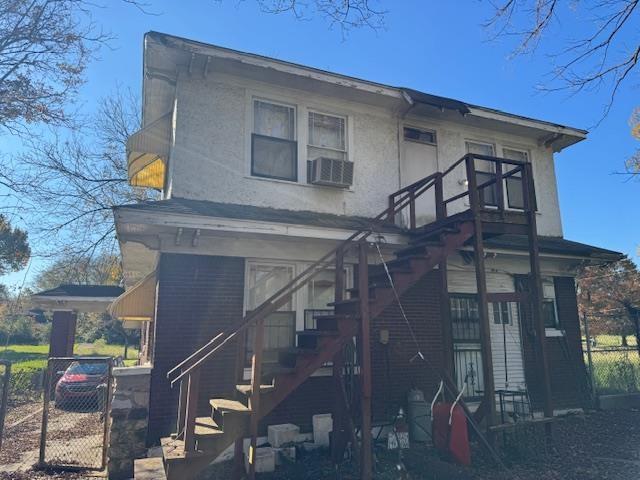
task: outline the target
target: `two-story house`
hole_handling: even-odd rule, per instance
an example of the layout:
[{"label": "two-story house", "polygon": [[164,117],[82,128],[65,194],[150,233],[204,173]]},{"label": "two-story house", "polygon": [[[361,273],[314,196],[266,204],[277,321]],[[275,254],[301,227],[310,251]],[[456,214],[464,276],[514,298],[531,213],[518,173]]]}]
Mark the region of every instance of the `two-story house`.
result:
[{"label": "two-story house", "polygon": [[[451,395],[462,389],[468,410],[489,425],[585,405],[587,394],[574,277],[581,264],[616,260],[618,253],[563,239],[553,154],[587,138],[585,131],[458,101],[150,31],[144,38],[143,128],[130,139],[127,152],[130,184],[162,191],[159,201],[116,207],[114,212],[127,290],[118,308],[119,316],[142,329],[144,358],[152,365],[149,443],[177,431],[177,437],[163,441],[172,448],[166,459],[170,478],[185,478],[245,435],[254,438],[266,424],[291,422],[308,429],[313,414],[334,412],[334,431],[345,431],[350,408],[363,431],[389,420],[406,401],[408,390],[418,387],[431,399],[443,378]],[[363,435],[364,456],[371,439]]]}]

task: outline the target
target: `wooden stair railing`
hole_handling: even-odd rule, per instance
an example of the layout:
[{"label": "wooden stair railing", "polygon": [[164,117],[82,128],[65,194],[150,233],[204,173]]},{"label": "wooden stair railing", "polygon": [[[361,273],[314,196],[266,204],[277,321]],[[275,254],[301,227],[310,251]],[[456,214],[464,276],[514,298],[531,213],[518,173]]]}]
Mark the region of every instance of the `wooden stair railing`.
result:
[{"label": "wooden stair railing", "polygon": [[[204,363],[233,341],[244,337],[251,326],[255,328],[251,366],[251,383],[249,389],[249,409],[252,413],[249,428],[251,438],[250,455],[255,452],[258,425],[261,411],[261,392],[265,387],[262,383],[262,357],[264,333],[264,323],[266,318],[291,300],[293,294],[306,285],[321,272],[330,268],[335,268],[335,292],[337,301],[341,301],[345,283],[343,266],[345,253],[357,244],[359,253],[359,291],[360,331],[363,340],[369,338],[369,310],[366,240],[376,229],[376,223],[385,222],[395,223],[396,215],[409,207],[409,230],[418,229],[416,222],[416,200],[432,189],[434,193],[436,223],[447,220],[447,207],[450,203],[468,196],[474,214],[482,204],[482,191],[495,183],[498,211],[504,211],[504,191],[502,185],[504,180],[519,174],[525,186],[529,181],[530,169],[522,162],[468,153],[444,172],[437,172],[399,190],[389,196],[388,208],[373,219],[371,225],[356,232],[299,274],[254,310],[225,329],[167,373],[172,386],[180,381],[180,399],[177,426],[177,438],[183,439],[185,456],[197,455],[195,431],[201,368]],[[464,163],[467,189],[448,198],[444,194],[444,179]],[[475,163],[476,159],[495,164],[494,178],[477,185]],[[311,375],[319,366],[317,360],[309,362],[298,377],[298,385],[301,377]],[[366,372],[370,367],[370,349],[363,343],[362,348],[368,352],[362,359],[361,371]],[[363,395],[371,397],[370,376],[364,376]],[[290,388],[277,394],[278,402],[271,401],[267,407],[269,410],[290,393]],[[339,342],[334,342],[332,355],[337,357],[339,350]],[[253,477],[255,462],[250,462],[249,478]],[[358,333],[350,330],[341,332],[342,337]],[[370,415],[363,411],[363,422],[370,422]],[[503,173],[503,164],[513,166],[511,170]],[[363,443],[363,454],[372,450]],[[372,316],[381,313],[375,310]],[[447,251],[442,256],[451,253]]]}]

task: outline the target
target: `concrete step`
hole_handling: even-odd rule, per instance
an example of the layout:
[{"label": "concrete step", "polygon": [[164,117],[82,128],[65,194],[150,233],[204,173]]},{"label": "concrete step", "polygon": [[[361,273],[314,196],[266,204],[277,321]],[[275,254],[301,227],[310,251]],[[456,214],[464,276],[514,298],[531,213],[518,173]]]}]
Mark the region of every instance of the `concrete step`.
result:
[{"label": "concrete step", "polygon": [[138,459],[134,461],[134,480],[167,480],[163,459],[159,457],[154,458],[148,458]]}]

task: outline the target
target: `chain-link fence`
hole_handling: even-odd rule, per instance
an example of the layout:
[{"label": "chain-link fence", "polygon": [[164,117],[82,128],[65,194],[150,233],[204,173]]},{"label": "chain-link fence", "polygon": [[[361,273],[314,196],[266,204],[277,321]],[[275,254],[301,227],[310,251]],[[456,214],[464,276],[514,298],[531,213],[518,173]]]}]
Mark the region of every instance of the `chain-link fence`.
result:
[{"label": "chain-link fence", "polygon": [[[11,472],[28,468],[37,462],[38,458],[41,425],[43,398],[43,381],[46,369],[38,366],[28,367],[21,367],[11,366],[9,362],[1,362],[0,367],[0,382],[2,389],[0,397],[0,412],[4,412],[4,424],[0,431],[2,438],[0,449],[0,471]],[[2,422],[0,417],[0,427]]]},{"label": "chain-link fence", "polygon": [[591,314],[582,316],[583,338],[583,351],[585,355],[585,362],[589,367],[594,393],[601,395],[631,393],[640,392],[640,346],[637,341],[637,337],[633,323],[624,315],[598,314]]},{"label": "chain-link fence", "polygon": [[39,462],[40,467],[91,469],[103,469],[106,463],[106,453],[108,430],[108,418],[110,394],[112,383],[112,359],[104,357],[84,358],[50,358],[45,378],[44,405]]}]

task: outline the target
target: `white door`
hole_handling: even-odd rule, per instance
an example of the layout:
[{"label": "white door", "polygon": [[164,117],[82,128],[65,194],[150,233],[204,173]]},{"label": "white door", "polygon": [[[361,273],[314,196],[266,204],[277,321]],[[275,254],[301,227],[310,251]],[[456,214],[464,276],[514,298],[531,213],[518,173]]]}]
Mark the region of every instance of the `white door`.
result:
[{"label": "white door", "polygon": [[[401,172],[401,186],[405,187],[422,179],[438,170],[437,157],[436,135],[434,131],[408,126],[404,126],[403,131]],[[434,189],[432,188],[416,200],[416,225],[420,226],[435,220],[435,212]],[[404,224],[408,225],[409,207],[404,210],[402,217]]]}]

